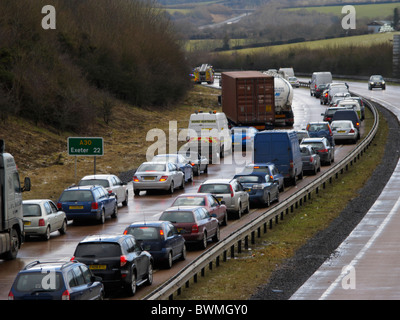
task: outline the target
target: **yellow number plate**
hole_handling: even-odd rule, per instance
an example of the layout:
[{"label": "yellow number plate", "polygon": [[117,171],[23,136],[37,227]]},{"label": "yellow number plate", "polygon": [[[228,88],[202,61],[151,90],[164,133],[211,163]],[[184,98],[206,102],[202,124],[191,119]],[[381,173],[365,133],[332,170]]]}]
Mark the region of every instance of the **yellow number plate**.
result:
[{"label": "yellow number plate", "polygon": [[104,270],[106,269],[106,265],[91,265],[88,267],[92,270]]},{"label": "yellow number plate", "polygon": [[26,226],[30,226],[31,225],[31,221],[24,221],[24,225]]},{"label": "yellow number plate", "polygon": [[73,210],[74,209],[83,209],[83,206],[69,206],[69,209]]}]

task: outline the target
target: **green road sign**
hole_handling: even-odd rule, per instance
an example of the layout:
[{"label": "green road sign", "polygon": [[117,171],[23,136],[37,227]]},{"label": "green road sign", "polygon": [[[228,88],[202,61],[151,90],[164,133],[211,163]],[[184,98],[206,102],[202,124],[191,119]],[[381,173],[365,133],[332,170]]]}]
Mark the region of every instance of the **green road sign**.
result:
[{"label": "green road sign", "polygon": [[104,154],[103,142],[103,138],[95,137],[68,137],[68,155],[75,156],[103,156]]}]

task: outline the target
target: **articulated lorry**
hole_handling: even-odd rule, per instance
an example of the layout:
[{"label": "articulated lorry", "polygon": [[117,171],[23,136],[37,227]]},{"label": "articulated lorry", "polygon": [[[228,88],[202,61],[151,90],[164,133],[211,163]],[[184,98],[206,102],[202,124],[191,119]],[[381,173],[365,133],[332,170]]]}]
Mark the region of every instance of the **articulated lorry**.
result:
[{"label": "articulated lorry", "polygon": [[229,121],[230,127],[237,126],[252,126],[260,130],[271,128],[275,123],[275,106],[274,83],[274,78],[257,71],[236,71],[231,72],[221,72],[222,90],[221,98],[222,110],[226,115]]},{"label": "articulated lorry", "polygon": [[25,178],[24,187],[21,187],[18,171],[15,161],[12,155],[4,151],[5,147],[4,140],[0,140],[0,259],[10,260],[16,258],[19,249],[24,240],[23,210],[22,201],[22,191],[30,191],[31,183],[29,178]]}]

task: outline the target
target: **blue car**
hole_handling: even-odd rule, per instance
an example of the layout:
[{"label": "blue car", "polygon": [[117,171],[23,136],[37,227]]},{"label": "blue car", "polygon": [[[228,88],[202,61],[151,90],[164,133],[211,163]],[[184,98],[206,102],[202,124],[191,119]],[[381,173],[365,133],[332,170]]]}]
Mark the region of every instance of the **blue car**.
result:
[{"label": "blue car", "polygon": [[233,127],[232,129],[231,127],[232,137],[232,145],[234,149],[232,150],[241,150],[247,148],[253,148],[254,141],[254,137],[255,135],[258,131],[256,128],[252,127]]},{"label": "blue car", "polygon": [[278,168],[274,163],[270,162],[266,163],[257,163],[247,164],[243,170],[240,174],[250,174],[254,172],[260,172],[271,176],[273,180],[273,181],[278,183],[278,187],[280,192],[283,192],[285,188],[284,187],[284,178],[283,174],[281,174]]},{"label": "blue car", "polygon": [[104,287],[100,277],[96,277],[86,265],[77,261],[71,262],[60,261],[58,262],[45,262],[35,261],[21,269],[15,279],[8,296],[8,300],[103,300],[104,296]]},{"label": "blue car", "polygon": [[268,175],[259,171],[258,173],[244,174],[238,174],[233,177],[242,184],[244,190],[248,192],[250,202],[262,205],[268,207],[270,206],[271,202],[275,201],[279,201],[279,192],[278,183],[273,181],[273,179]]},{"label": "blue car", "polygon": [[184,260],[186,257],[186,249],[185,240],[181,234],[179,234],[174,225],[168,221],[148,221],[144,222],[134,222],[125,229],[124,234],[132,234],[136,240],[141,243],[143,249],[149,252],[153,256],[155,263],[162,265],[166,268],[171,268],[174,261],[178,259]]},{"label": "blue car", "polygon": [[106,217],[110,216],[116,219],[118,212],[118,206],[115,194],[107,192],[107,190],[101,186],[97,185],[95,186],[81,186],[71,187],[64,190],[59,199],[57,205],[58,209],[64,211],[68,220],[95,220],[102,224],[104,224]]}]

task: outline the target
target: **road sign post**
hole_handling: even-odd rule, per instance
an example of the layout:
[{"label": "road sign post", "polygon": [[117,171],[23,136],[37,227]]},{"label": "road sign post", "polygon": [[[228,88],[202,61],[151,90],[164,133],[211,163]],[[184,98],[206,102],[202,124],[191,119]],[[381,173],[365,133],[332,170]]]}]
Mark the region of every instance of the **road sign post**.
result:
[{"label": "road sign post", "polygon": [[[94,174],[96,174],[96,156],[104,156],[104,143],[103,138],[99,137],[68,137],[67,143],[67,147],[68,155],[75,156],[94,156]],[[77,162],[75,157],[75,180],[76,180],[76,164]]]}]

